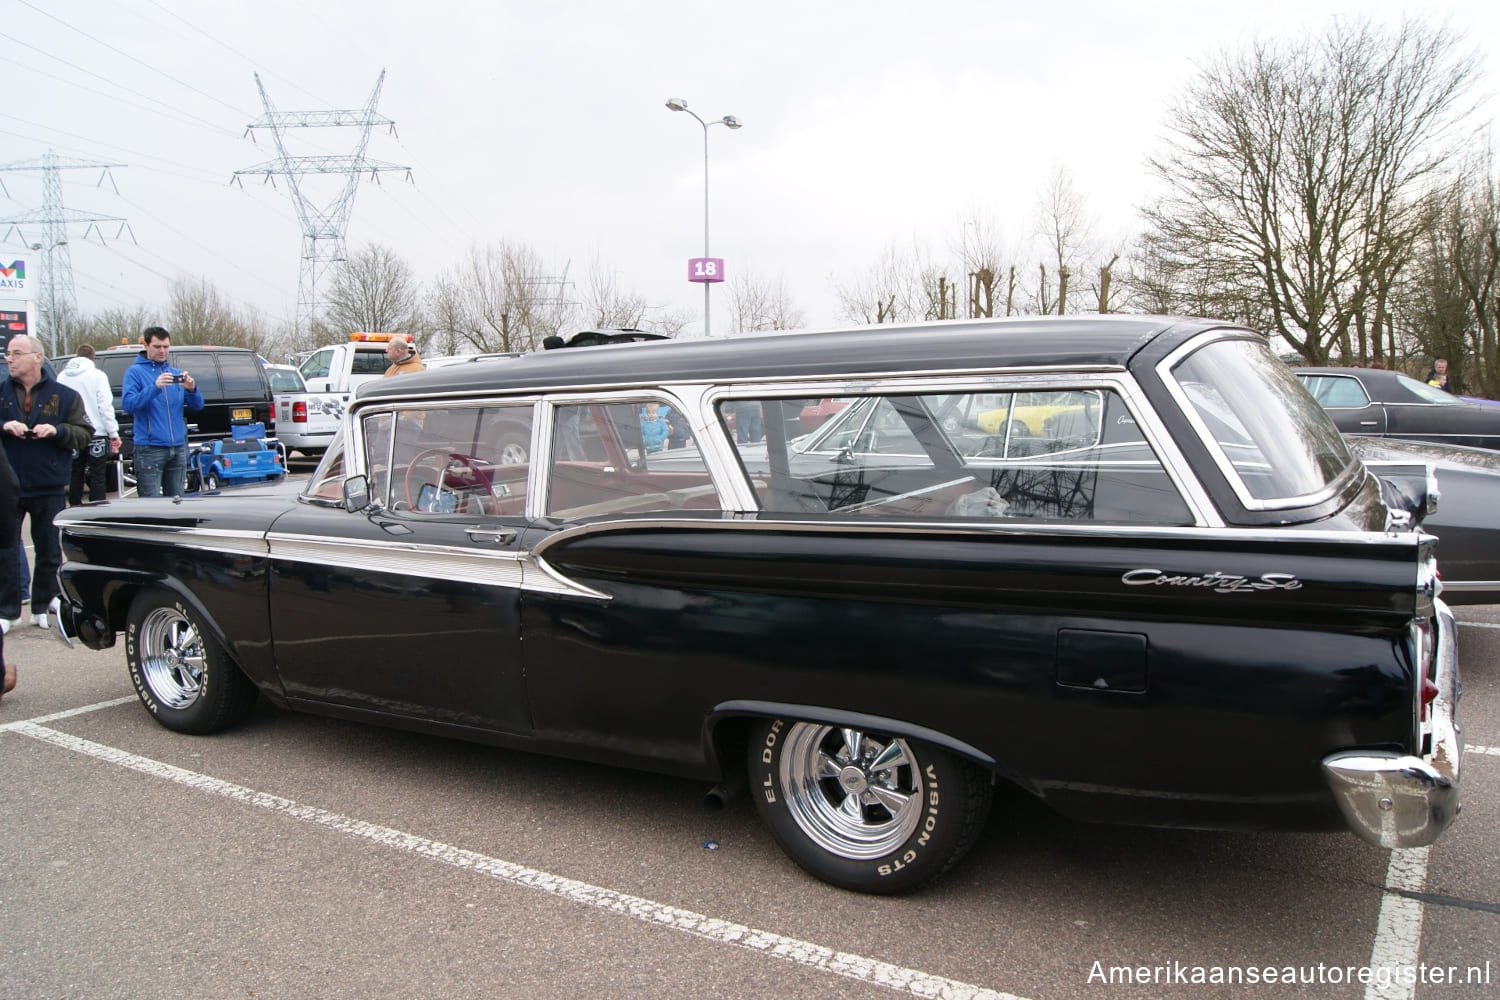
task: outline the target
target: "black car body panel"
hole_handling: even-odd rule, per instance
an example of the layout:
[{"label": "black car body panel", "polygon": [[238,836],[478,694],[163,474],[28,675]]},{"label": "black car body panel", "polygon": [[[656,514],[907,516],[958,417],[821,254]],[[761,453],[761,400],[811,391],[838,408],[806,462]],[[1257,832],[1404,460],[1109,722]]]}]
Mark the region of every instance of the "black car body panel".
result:
[{"label": "black car body panel", "polygon": [[[1457,681],[1450,618],[1436,594],[1432,536],[1382,501],[1382,487],[1274,358],[1247,376],[1243,358],[1270,358],[1261,337],[1211,322],[1135,317],[945,324],[704,342],[609,344],[443,368],[362,386],[335,442],[302,494],[286,485],[88,506],[63,514],[65,625],[97,647],[136,627],[146,587],[173,593],[264,694],[284,706],[711,780],[732,779],[755,729],[772,717],[914,741],[993,772],[1077,818],[1198,827],[1353,829],[1394,845],[1430,842],[1451,818],[1458,779],[1450,707]],[[636,414],[656,402],[691,423],[696,448],[647,452]],[[1393,793],[1416,818],[1395,833],[1365,816],[1366,791],[1421,773],[1430,785]],[[751,400],[764,410],[765,443],[735,444],[726,416]],[[806,399],[851,400],[814,434],[793,440]],[[1261,378],[1288,406],[1235,395]],[[771,761],[780,722],[769,725],[762,755]],[[839,781],[871,781],[845,765]],[[829,881],[870,888],[838,872]]]},{"label": "black car body panel", "polygon": [[1379,368],[1295,368],[1296,373],[1344,433],[1500,450],[1500,404],[1474,401],[1429,386],[1401,373]]},{"label": "black car body panel", "polygon": [[1435,476],[1440,493],[1436,511],[1424,519],[1423,528],[1439,538],[1438,558],[1443,597],[1448,604],[1500,604],[1500,454],[1489,450],[1349,435],[1350,448],[1366,463],[1373,466],[1383,463],[1413,463],[1429,467]]}]

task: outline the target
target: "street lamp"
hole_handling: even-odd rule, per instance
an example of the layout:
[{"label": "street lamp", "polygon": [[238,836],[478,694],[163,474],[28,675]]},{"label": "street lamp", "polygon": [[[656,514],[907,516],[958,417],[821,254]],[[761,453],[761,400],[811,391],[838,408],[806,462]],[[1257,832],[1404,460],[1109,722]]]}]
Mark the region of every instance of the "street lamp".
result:
[{"label": "street lamp", "polygon": [[709,234],[708,129],[711,124],[721,124],[732,130],[742,128],[742,124],[734,115],[726,115],[716,121],[708,122],[689,109],[687,102],[680,98],[669,98],[665,104],[670,110],[687,112],[703,127],[704,139],[704,250],[702,258],[689,259],[689,281],[704,284],[705,306],[705,336],[710,335],[710,291],[712,283],[723,281],[723,261],[709,257]]},{"label": "street lamp", "polygon": [[[52,354],[57,345],[57,322],[55,292],[55,275],[53,269],[53,251],[58,247],[67,246],[67,240],[57,240],[46,248],[49,298],[48,324],[51,343],[48,347],[48,357]],[[42,243],[33,243],[29,248],[34,251],[40,251],[44,249]]]}]

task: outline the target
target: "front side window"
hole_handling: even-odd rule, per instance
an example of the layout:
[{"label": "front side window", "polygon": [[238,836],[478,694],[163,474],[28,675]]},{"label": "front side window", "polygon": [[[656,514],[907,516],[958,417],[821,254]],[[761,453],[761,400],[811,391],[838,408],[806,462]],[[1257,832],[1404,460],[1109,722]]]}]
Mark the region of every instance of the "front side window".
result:
[{"label": "front side window", "polygon": [[304,380],[316,378],[324,378],[329,376],[333,354],[333,349],[326,348],[318,351],[301,364],[299,371]]},{"label": "front side window", "polygon": [[1262,506],[1292,506],[1331,489],[1354,462],[1336,426],[1290,370],[1271,353],[1263,341],[1223,340],[1202,347],[1172,365],[1171,373],[1188,404],[1190,417],[1246,495]]},{"label": "front side window", "polygon": [[524,513],[533,407],[530,403],[417,408],[364,414],[360,422],[372,499],[388,510],[419,513],[506,516]]},{"label": "front side window", "polygon": [[[1010,391],[998,387],[984,391],[934,394],[874,394],[840,397],[821,410],[833,413],[809,433],[788,440],[784,456],[772,442],[737,444],[740,460],[752,480],[765,512],[828,515],[846,518],[975,518],[1023,521],[1061,520],[1160,525],[1193,523],[1191,512],[1139,428],[1123,398],[1111,388],[1086,388]],[[764,419],[800,427],[804,401],[758,400]]]}]

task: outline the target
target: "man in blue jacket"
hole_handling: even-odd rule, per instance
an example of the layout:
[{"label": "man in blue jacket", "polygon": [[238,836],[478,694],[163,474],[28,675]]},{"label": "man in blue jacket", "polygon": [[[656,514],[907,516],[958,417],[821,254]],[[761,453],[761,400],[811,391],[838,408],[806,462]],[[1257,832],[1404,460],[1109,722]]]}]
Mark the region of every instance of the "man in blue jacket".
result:
[{"label": "man in blue jacket", "polygon": [[[83,402],[74,390],[58,382],[46,367],[38,340],[23,335],[11,338],[5,348],[9,377],[0,386],[0,430],[7,458],[19,482],[19,513],[29,515],[35,555],[30,597],[33,624],[46,628],[49,603],[59,594],[57,572],[61,564],[60,538],[53,520],[65,507],[74,449],[86,447],[93,433]],[[16,578],[7,571],[0,574],[0,611],[6,622],[20,615],[19,589],[11,581]],[[8,548],[20,544],[19,528],[14,538],[4,539],[0,558],[14,563],[17,557]]]},{"label": "man in blue jacket", "polygon": [[205,403],[191,375],[168,364],[170,334],[165,328],[153,326],[143,332],[145,348],[123,377],[121,409],[132,415],[133,465],[139,497],[179,496],[185,491],[188,454],[187,432],[184,410],[200,411]]}]

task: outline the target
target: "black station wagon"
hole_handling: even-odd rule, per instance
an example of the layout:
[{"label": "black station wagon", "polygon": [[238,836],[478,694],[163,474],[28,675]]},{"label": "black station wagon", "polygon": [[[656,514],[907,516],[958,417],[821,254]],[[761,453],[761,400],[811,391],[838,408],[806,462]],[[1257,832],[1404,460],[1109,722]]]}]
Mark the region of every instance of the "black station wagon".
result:
[{"label": "black station wagon", "polygon": [[[1454,622],[1440,596],[1435,539],[1420,527],[1434,500],[1423,466],[1368,467],[1352,457],[1335,426],[1257,333],[1210,321],[1131,316],[960,322],[708,340],[574,347],[411,374],[362,386],[315,474],[304,484],[89,505],[62,514],[64,630],[97,649],[124,633],[129,671],[141,701],[165,727],[202,734],[234,724],[262,693],[277,706],[700,778],[720,796],[746,787],[775,837],[797,864],[833,884],[873,893],[908,891],[952,867],[980,834],[996,784],[1014,785],[1079,820],[1216,828],[1350,830],[1388,848],[1430,844],[1459,811]],[[819,399],[840,403],[807,434],[801,411]],[[663,416],[690,430],[666,441],[645,423]]]}]

